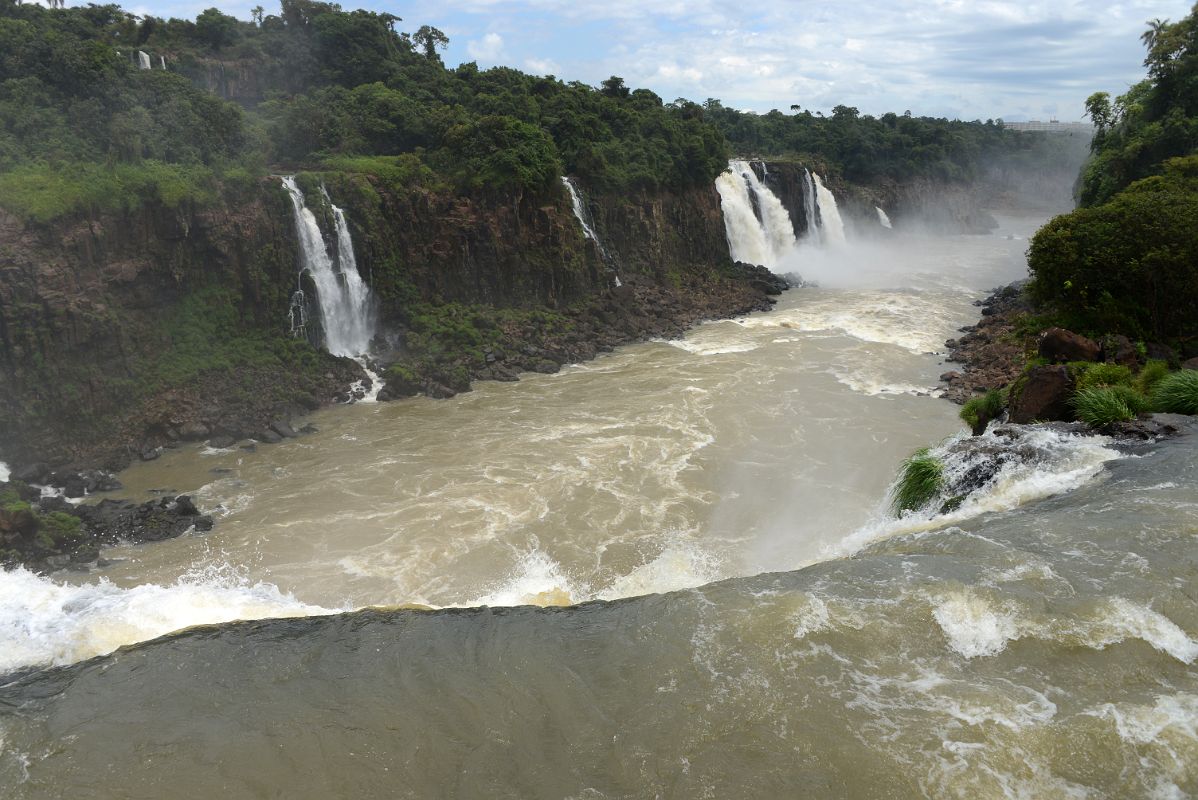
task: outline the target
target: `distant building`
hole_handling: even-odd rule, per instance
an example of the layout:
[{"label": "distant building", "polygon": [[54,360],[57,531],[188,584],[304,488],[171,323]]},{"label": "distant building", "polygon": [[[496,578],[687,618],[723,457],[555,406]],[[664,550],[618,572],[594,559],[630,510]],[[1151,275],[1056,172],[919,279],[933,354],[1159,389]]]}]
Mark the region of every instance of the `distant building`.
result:
[{"label": "distant building", "polygon": [[1082,134],[1089,136],[1093,135],[1094,130],[1092,125],[1087,122],[1061,122],[1057,120],[1042,121],[1038,120],[1023,122],[1002,122],[1003,127],[1013,130],[1022,131],[1037,131],[1057,133]]}]

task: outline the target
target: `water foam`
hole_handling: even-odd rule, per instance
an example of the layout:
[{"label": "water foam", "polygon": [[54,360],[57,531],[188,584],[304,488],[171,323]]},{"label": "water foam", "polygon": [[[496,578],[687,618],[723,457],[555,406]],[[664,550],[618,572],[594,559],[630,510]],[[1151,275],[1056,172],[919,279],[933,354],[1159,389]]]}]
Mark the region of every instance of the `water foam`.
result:
[{"label": "water foam", "polygon": [[6,463],[0,461],[0,482],[6,482],[9,480],[11,473],[10,469]]},{"label": "water foam", "polygon": [[238,620],[321,615],[343,611],[303,603],[269,583],[251,582],[227,565],[196,570],[168,586],[145,584],[125,590],[103,579],[97,583],[81,585],[61,584],[21,568],[0,572],[0,674],[23,667],[69,664],[196,625],[223,623]]}]

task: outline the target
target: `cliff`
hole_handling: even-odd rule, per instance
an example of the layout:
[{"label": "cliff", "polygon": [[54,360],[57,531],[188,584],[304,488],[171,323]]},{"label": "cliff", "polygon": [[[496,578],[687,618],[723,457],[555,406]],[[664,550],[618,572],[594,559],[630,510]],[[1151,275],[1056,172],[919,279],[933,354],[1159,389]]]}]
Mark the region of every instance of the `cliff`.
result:
[{"label": "cliff", "polygon": [[[364,377],[360,366],[291,337],[287,317],[291,295],[300,283],[291,208],[278,179],[264,178],[211,204],[170,209],[153,203],[131,213],[85,215],[40,225],[0,212],[0,458],[15,464],[119,467],[182,439],[253,437],[281,418],[346,398],[348,384]],[[582,232],[563,188],[515,197],[461,195],[445,190],[390,186],[362,173],[301,174],[308,183],[322,181],[350,222],[360,272],[373,288],[381,309],[378,368],[389,368],[390,397],[423,391],[439,397],[468,389],[473,377],[512,379],[523,369],[547,370],[645,336],[676,334],[696,320],[766,307],[765,298],[730,266],[715,189],[588,198],[597,229],[612,257],[608,264]]]}]

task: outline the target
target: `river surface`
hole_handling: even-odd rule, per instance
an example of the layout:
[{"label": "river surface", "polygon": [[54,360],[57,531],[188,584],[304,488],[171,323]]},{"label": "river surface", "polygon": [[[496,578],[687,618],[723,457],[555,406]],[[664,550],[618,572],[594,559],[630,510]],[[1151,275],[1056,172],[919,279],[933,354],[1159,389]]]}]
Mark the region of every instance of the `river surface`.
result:
[{"label": "river surface", "polygon": [[[253,451],[188,447],[122,473],[128,497],[188,491],[219,520],[213,533],[105,552],[114,563],[94,575],[38,577],[18,569],[0,576],[0,693],[0,785],[6,797],[914,797],[1186,797],[1198,795],[1198,564],[1198,446],[1190,436],[1128,455],[1102,439],[1036,431],[1041,460],[1011,470],[947,518],[888,516],[886,495],[900,461],[914,449],[961,435],[955,406],[935,397],[945,339],[976,318],[975,298],[1024,274],[1025,239],[1043,219],[1005,216],[995,236],[930,238],[910,235],[833,250],[797,252],[793,267],[823,286],[787,292],[772,311],[700,326],[681,340],[630,346],[594,361],[512,384],[485,383],[449,401],[415,400],[334,408],[311,417],[320,432]],[[181,628],[233,621],[130,647]]]}]

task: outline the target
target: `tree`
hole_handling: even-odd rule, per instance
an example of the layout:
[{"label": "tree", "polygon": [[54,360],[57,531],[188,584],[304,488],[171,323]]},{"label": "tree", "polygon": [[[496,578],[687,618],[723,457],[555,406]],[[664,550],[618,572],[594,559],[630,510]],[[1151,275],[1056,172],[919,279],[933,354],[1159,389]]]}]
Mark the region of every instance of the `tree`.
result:
[{"label": "tree", "polygon": [[258,5],[251,9],[251,16],[255,24],[261,26],[264,14],[264,10],[262,6]]},{"label": "tree", "polygon": [[233,43],[236,39],[238,34],[238,22],[234,17],[224,14],[215,8],[209,8],[201,13],[196,20],[196,32],[200,39],[216,50]]},{"label": "tree", "polygon": [[609,97],[620,98],[627,98],[631,93],[630,89],[626,87],[622,78],[614,75],[601,82],[601,93]]},{"label": "tree", "polygon": [[449,45],[449,38],[440,30],[431,26],[423,25],[411,37],[414,44],[422,50],[426,58],[430,60],[439,60],[437,49],[443,49]]},{"label": "tree", "polygon": [[1114,114],[1111,106],[1109,93],[1103,92],[1095,92],[1087,98],[1085,102],[1086,114],[1092,121],[1099,132],[1103,132],[1114,124]]}]

